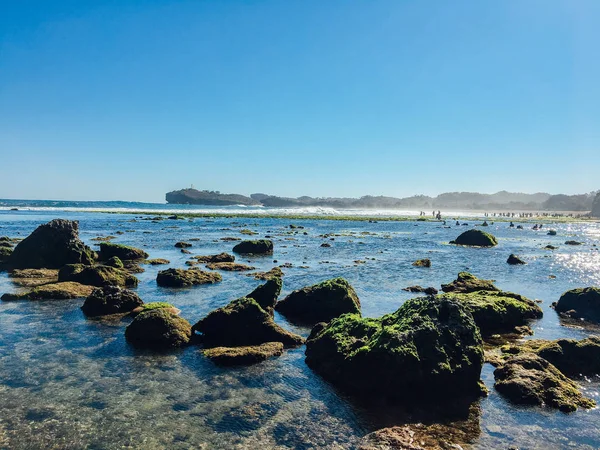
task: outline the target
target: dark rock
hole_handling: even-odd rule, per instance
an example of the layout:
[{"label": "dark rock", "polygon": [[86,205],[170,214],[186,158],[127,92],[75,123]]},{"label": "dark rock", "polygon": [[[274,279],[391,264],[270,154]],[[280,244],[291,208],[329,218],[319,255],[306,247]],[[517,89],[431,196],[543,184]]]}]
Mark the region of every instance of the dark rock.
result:
[{"label": "dark rock", "polygon": [[149,259],[145,262],[151,265],[163,265],[170,264],[170,261],[165,259],[160,258],[156,259]]},{"label": "dark rock", "polygon": [[304,340],[299,336],[287,331],[275,323],[269,313],[262,308],[253,298],[240,298],[223,307],[211,312],[203,319],[194,325],[193,329],[202,334],[203,341],[208,347],[223,346],[229,347],[257,345],[267,342],[281,342],[287,347],[301,345]]},{"label": "dark rock", "polygon": [[591,408],[596,404],[593,400],[583,397],[576,384],[567,378],[554,366],[546,360],[533,354],[523,354],[511,357],[494,371],[495,387],[497,391],[514,403],[528,405],[546,405],[553,408],[557,408],[564,412],[574,412],[578,407]]},{"label": "dark rock", "polygon": [[510,265],[524,265],[527,263],[517,256],[513,254],[510,254],[507,260],[507,263]]},{"label": "dark rock", "polygon": [[238,244],[233,248],[233,252],[243,254],[273,254],[273,242],[270,240],[261,239],[263,240],[251,240],[243,241]]},{"label": "dark rock", "polygon": [[244,365],[249,365],[261,362],[269,358],[283,354],[284,347],[281,342],[269,342],[254,346],[228,347],[216,347],[203,351],[204,355],[210,359],[216,364],[225,366]]},{"label": "dark rock", "polygon": [[558,247],[552,245],[548,245],[544,247],[545,249],[554,250],[558,249]]},{"label": "dark rock", "polygon": [[114,256],[105,261],[105,265],[121,269],[125,268],[124,267],[124,265],[121,259],[115,256]]},{"label": "dark rock", "polygon": [[448,284],[442,284],[442,289],[444,292],[467,293],[479,291],[499,291],[499,289],[495,286],[491,280],[483,280],[467,272],[460,272],[456,280]]},{"label": "dark rock", "polygon": [[418,267],[424,267],[428,268],[431,267],[431,260],[429,259],[420,259],[416,261],[411,265]]},{"label": "dark rock", "polygon": [[73,264],[65,266],[59,270],[58,279],[60,282],[67,281],[72,281],[91,286],[102,287],[106,285],[112,285],[126,287],[137,287],[138,283],[138,279],[134,276],[121,269],[109,266],[101,265],[87,266],[80,264]]},{"label": "dark rock", "polygon": [[569,245],[576,246],[581,245],[584,243],[572,240],[569,240],[565,242],[565,245]]},{"label": "dark rock", "polygon": [[556,230],[551,229],[551,230],[548,231],[547,235],[554,236],[558,235],[557,234]]},{"label": "dark rock", "polygon": [[137,294],[127,289],[123,289],[117,286],[105,286],[103,287],[94,289],[90,296],[87,297],[81,309],[88,316],[98,316],[129,312],[144,304]]},{"label": "dark rock", "polygon": [[148,254],[142,250],[134,247],[108,242],[104,242],[100,244],[100,256],[102,260],[107,260],[115,256],[122,260],[137,260],[144,259],[148,258]]},{"label": "dark rock", "polygon": [[217,263],[207,263],[206,267],[211,270],[236,271],[235,272],[241,271],[245,271],[254,270],[255,267],[239,263],[231,262],[219,262]]},{"label": "dark rock", "polygon": [[234,262],[236,257],[227,253],[221,253],[216,255],[196,256],[193,257],[200,263],[215,263]]},{"label": "dark rock", "polygon": [[171,268],[159,272],[157,276],[157,285],[165,287],[185,287],[194,285],[211,284],[222,281],[221,275],[215,272],[208,272],[202,271],[196,268],[191,268],[186,270]]},{"label": "dark rock", "polygon": [[574,318],[578,318],[588,320],[594,322],[600,322],[600,288],[594,287],[587,287],[570,290],[562,294],[555,307],[555,309],[558,313],[562,313]]},{"label": "dark rock", "polygon": [[40,226],[30,235],[18,244],[15,248],[7,262],[11,268],[59,268],[67,264],[83,264],[88,265],[93,263],[96,257],[95,253],[79,239],[79,229],[78,222],[60,219],[54,219],[48,223]]},{"label": "dark rock", "polygon": [[179,347],[183,346],[189,343],[192,333],[191,325],[184,319],[175,315],[163,308],[158,308],[139,314],[126,329],[125,334],[126,339],[134,346],[142,348],[161,349]]},{"label": "dark rock", "polygon": [[31,291],[17,294],[6,293],[2,295],[1,300],[5,301],[20,300],[54,300],[71,299],[87,297],[93,289],[91,286],[89,286],[74,282],[57,282],[34,287]]},{"label": "dark rock", "polygon": [[450,242],[452,244],[468,246],[487,247],[492,247],[497,245],[498,243],[497,239],[492,235],[486,232],[479,230],[471,229],[473,230],[468,230],[459,235],[455,240]]},{"label": "dark rock", "polygon": [[283,285],[281,278],[277,277],[273,277],[263,284],[259,286],[245,297],[254,299],[265,311],[272,313]]},{"label": "dark rock", "polygon": [[424,288],[418,285],[414,285],[416,286],[410,286],[402,290],[414,293],[424,293],[428,295],[437,295],[438,291],[438,290],[432,287],[430,287]]},{"label": "dark rock", "polygon": [[306,344],[306,363],[319,374],[339,387],[365,397],[407,401],[437,401],[481,395],[480,375],[484,359],[481,336],[471,314],[459,303],[452,300],[428,297],[408,300],[395,312],[378,319],[361,318],[359,314],[346,314],[333,320],[318,333],[312,333]]},{"label": "dark rock", "polygon": [[356,313],[360,314],[360,302],[356,293],[350,284],[343,278],[334,278],[336,279],[327,280],[315,285],[297,290],[293,292],[275,305],[275,309],[280,313],[292,320],[312,324],[324,321],[326,322],[345,313]]},{"label": "dark rock", "polygon": [[5,246],[1,247],[0,248],[0,263],[3,263],[9,260],[13,252],[13,249],[9,247],[3,247]]},{"label": "dark rock", "polygon": [[174,246],[177,248],[187,248],[192,247],[192,244],[187,242],[177,242]]},{"label": "dark rock", "polygon": [[325,248],[330,248],[331,246],[331,244],[327,243],[323,243],[319,246]]},{"label": "dark rock", "polygon": [[255,279],[264,280],[268,280],[274,278],[282,278],[284,275],[283,271],[278,267],[275,267],[266,272],[257,272],[249,274],[246,276],[251,276],[255,278]]}]

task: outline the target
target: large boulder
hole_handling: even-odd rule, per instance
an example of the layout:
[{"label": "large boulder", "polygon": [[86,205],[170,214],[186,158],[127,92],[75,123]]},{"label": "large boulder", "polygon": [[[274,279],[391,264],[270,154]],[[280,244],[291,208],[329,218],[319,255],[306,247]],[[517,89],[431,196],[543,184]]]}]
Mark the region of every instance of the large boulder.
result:
[{"label": "large boulder", "polygon": [[17,245],[7,261],[8,265],[13,268],[59,268],[67,264],[81,264],[88,265],[93,264],[96,254],[79,239],[79,229],[78,222],[61,219],[54,219],[48,223],[40,226],[30,235]]},{"label": "large boulder", "polygon": [[510,354],[533,353],[547,360],[568,377],[593,376],[600,374],[600,337],[596,336],[592,336],[581,340],[569,339],[561,339],[552,341],[544,340],[529,340],[517,345],[508,345],[502,348],[503,353]]},{"label": "large boulder", "polygon": [[168,287],[186,287],[196,285],[216,283],[222,281],[222,276],[215,272],[208,272],[202,271],[196,268],[186,269],[188,270],[171,268],[170,269],[159,271],[156,281],[159,286]]},{"label": "large boulder", "polygon": [[299,336],[287,331],[275,323],[271,315],[260,306],[254,299],[244,297],[233,301],[226,306],[213,311],[193,326],[194,330],[202,334],[204,344],[208,347],[223,346],[228,347],[257,345],[269,342],[280,342],[287,347],[301,345],[304,340]]},{"label": "large boulder", "polygon": [[147,259],[149,255],[144,251],[140,249],[126,245],[108,242],[104,242],[100,244],[100,258],[103,260],[108,260],[113,257],[117,257],[121,260],[140,260]]},{"label": "large boulder", "polygon": [[294,321],[313,324],[319,322],[327,322],[334,318],[346,313],[355,313],[360,315],[360,302],[358,296],[348,281],[343,278],[335,278],[307,287],[294,291],[275,305],[275,310]]},{"label": "large boulder", "polygon": [[486,247],[492,247],[497,245],[498,243],[497,239],[489,233],[480,230],[472,229],[464,232],[455,239],[456,240],[450,242],[451,244],[467,246]]},{"label": "large boulder", "polygon": [[448,284],[442,284],[441,287],[444,292],[467,293],[479,291],[501,291],[493,283],[491,280],[483,280],[467,272],[460,272],[456,280]]},{"label": "large boulder", "polygon": [[283,353],[284,347],[281,342],[268,342],[263,344],[255,346],[229,347],[216,347],[208,349],[203,352],[205,356],[212,360],[215,364],[224,366],[247,365],[258,363],[275,356],[279,356]]},{"label": "large boulder", "polygon": [[259,286],[245,297],[254,299],[265,311],[272,313],[283,285],[281,278],[275,277],[267,280],[267,282]]},{"label": "large boulder", "polygon": [[596,287],[589,287],[570,290],[562,294],[555,306],[555,310],[559,313],[562,313],[573,318],[583,319],[594,322],[600,322],[600,288]]},{"label": "large boulder", "polygon": [[273,242],[270,240],[262,239],[260,240],[247,240],[243,241],[238,244],[233,248],[233,252],[243,254],[273,254]]},{"label": "large boulder", "polygon": [[480,375],[484,360],[482,338],[471,314],[458,302],[448,299],[427,297],[408,300],[395,312],[378,319],[363,318],[358,314],[345,314],[326,325],[320,324],[306,342],[306,363],[314,370],[328,380],[347,391],[369,398],[407,401],[448,400],[481,395]]},{"label": "large boulder", "polygon": [[109,266],[101,265],[87,266],[80,264],[67,265],[60,269],[58,276],[58,281],[72,281],[91,286],[102,287],[106,285],[111,285],[125,287],[137,287],[138,283],[138,279],[124,270]]},{"label": "large boulder", "polygon": [[563,375],[558,369],[545,359],[530,353],[511,357],[494,371],[495,387],[497,391],[514,403],[526,405],[545,405],[566,412],[575,411],[578,407],[591,408],[596,404],[593,400],[583,397],[576,384]]},{"label": "large boulder", "polygon": [[2,295],[1,300],[5,301],[18,300],[54,300],[71,299],[87,297],[93,289],[93,287],[75,282],[60,282],[56,283],[51,283],[35,287],[30,291],[16,294],[6,293]]},{"label": "large boulder", "polygon": [[451,299],[460,302],[472,315],[483,336],[489,336],[498,333],[509,333],[516,332],[515,328],[526,325],[531,321],[542,317],[543,313],[540,307],[533,301],[521,295],[508,292],[488,291],[479,291],[467,293],[454,293],[440,294],[441,298]]},{"label": "large boulder", "polygon": [[135,292],[116,286],[105,286],[103,287],[94,289],[92,293],[87,297],[81,308],[84,313],[88,316],[98,316],[129,312],[144,304],[140,297]]},{"label": "large boulder", "polygon": [[140,348],[161,349],[179,347],[189,344],[192,334],[191,325],[185,319],[173,314],[165,308],[158,308],[139,314],[126,329],[125,334],[126,339],[133,345]]}]

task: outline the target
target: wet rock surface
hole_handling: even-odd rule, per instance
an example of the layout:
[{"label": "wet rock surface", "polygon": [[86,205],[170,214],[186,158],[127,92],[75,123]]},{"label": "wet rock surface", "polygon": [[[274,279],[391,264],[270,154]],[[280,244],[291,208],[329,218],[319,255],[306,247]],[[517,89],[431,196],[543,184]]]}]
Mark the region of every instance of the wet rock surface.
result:
[{"label": "wet rock surface", "polygon": [[555,306],[556,312],[564,314],[570,317],[583,319],[594,322],[600,322],[600,288],[594,287],[572,289],[562,294]]},{"label": "wet rock surface", "polygon": [[229,347],[216,347],[208,349],[203,352],[206,357],[210,359],[216,364],[225,366],[244,365],[256,364],[272,357],[283,355],[284,347],[282,342],[267,342],[261,345],[253,346]]},{"label": "wet rock surface", "polygon": [[138,279],[124,270],[109,266],[100,265],[88,266],[77,264],[63,266],[59,271],[58,278],[59,282],[68,281],[72,281],[83,284],[92,286],[101,287],[106,285],[110,285],[126,287],[136,287],[138,284]]},{"label": "wet rock surface", "polygon": [[94,289],[90,295],[86,299],[81,309],[89,317],[130,312],[144,303],[140,297],[135,292],[116,286],[106,286]]},{"label": "wet rock surface", "polygon": [[273,254],[273,242],[270,240],[263,239],[261,240],[249,240],[243,241],[238,244],[233,248],[233,252],[243,254]]},{"label": "wet rock surface", "polygon": [[185,270],[172,268],[159,272],[156,279],[158,286],[169,287],[187,287],[195,285],[210,284],[216,283],[222,281],[221,275],[215,272],[207,272],[194,268]]},{"label": "wet rock surface", "polygon": [[30,291],[15,294],[9,293],[2,294],[1,300],[5,301],[18,300],[59,300],[80,298],[87,297],[93,289],[93,287],[75,282],[60,282],[56,283],[45,284],[34,288]]},{"label": "wet rock surface", "polygon": [[180,347],[188,344],[192,334],[191,325],[184,319],[175,315],[163,308],[158,308],[139,314],[125,330],[125,337],[134,347],[153,349],[162,349]]},{"label": "wet rock surface", "polygon": [[493,247],[498,245],[498,241],[494,236],[489,233],[479,230],[474,229],[466,231],[460,235],[454,240],[449,242],[450,244],[461,245],[465,246],[486,247]]}]

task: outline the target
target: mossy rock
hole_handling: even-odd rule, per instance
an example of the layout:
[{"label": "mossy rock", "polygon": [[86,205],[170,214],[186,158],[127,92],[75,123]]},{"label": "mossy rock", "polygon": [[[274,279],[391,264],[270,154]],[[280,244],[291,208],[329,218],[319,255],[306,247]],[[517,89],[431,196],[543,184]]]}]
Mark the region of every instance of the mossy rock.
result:
[{"label": "mossy rock", "polygon": [[141,306],[141,311],[139,312],[144,312],[156,309],[160,309],[163,308],[168,309],[172,309],[170,310],[176,309],[176,307],[170,303],[166,302],[149,302],[151,303],[146,303],[142,305]]},{"label": "mossy rock", "polygon": [[196,268],[184,269],[179,269],[171,268],[158,273],[156,281],[159,286],[168,287],[187,287],[195,285],[210,284],[216,283],[222,281],[222,276],[215,272],[208,272],[202,271]]},{"label": "mossy rock", "polygon": [[273,242],[270,240],[263,239],[261,240],[247,240],[243,241],[238,244],[233,248],[233,252],[241,254],[273,254]]},{"label": "mossy rock", "polygon": [[12,268],[18,269],[27,268],[42,268],[57,269],[67,264],[93,264],[97,255],[79,239],[79,229],[78,222],[60,219],[55,219],[46,224],[40,226],[30,235],[18,244],[6,262]]},{"label": "mossy rock", "polygon": [[233,301],[226,306],[211,312],[203,319],[194,325],[193,329],[202,334],[203,341],[207,347],[223,346],[228,347],[257,345],[269,342],[280,342],[287,347],[301,345],[304,341],[301,337],[286,330],[276,324],[270,314],[266,311],[253,299],[244,297]]},{"label": "mossy rock", "polygon": [[10,257],[13,252],[13,249],[9,247],[0,247],[0,263],[3,263],[9,260]]},{"label": "mossy rock", "polygon": [[231,262],[220,262],[218,263],[209,263],[205,266],[209,269],[214,270],[231,271],[236,272],[254,270],[255,267],[239,263]]},{"label": "mossy rock", "polygon": [[587,287],[570,290],[562,294],[555,306],[556,312],[561,313],[573,318],[584,319],[596,323],[600,322],[600,288],[596,287]]},{"label": "mossy rock", "polygon": [[280,295],[283,284],[281,278],[276,277],[268,279],[267,282],[259,286],[246,296],[248,298],[252,298],[266,311],[272,314],[274,308],[278,297]]},{"label": "mossy rock", "polygon": [[144,251],[140,249],[126,245],[108,242],[104,242],[100,244],[100,256],[102,260],[107,260],[115,256],[119,258],[123,261],[128,260],[138,260],[147,259],[149,255]]},{"label": "mossy rock", "polygon": [[105,265],[117,268],[122,269],[125,267],[122,260],[118,257],[114,256],[105,261]]},{"label": "mossy rock", "polygon": [[429,297],[408,300],[395,312],[378,319],[363,318],[358,314],[345,314],[326,324],[318,324],[306,343],[306,362],[312,369],[337,386],[352,393],[372,399],[384,399],[412,402],[434,401],[479,396],[482,392],[480,377],[484,356],[481,334],[472,316],[464,306],[455,300]]},{"label": "mossy rock", "polygon": [[564,412],[574,412],[578,407],[591,408],[595,406],[595,402],[583,396],[574,382],[570,380],[548,361],[537,355],[529,353],[511,357],[494,371],[495,383],[495,389],[512,402],[516,404],[546,406],[559,409]]},{"label": "mossy rock", "polygon": [[16,294],[6,293],[0,299],[4,301],[21,300],[59,300],[80,298],[87,297],[92,292],[93,287],[74,282],[60,282],[56,283],[45,284],[34,288],[30,291]]},{"label": "mossy rock", "polygon": [[346,279],[340,277],[324,281],[320,283],[294,291],[274,306],[276,310],[291,320],[299,322],[313,324],[319,322],[327,322],[332,319],[346,313],[355,313],[360,315],[360,301],[355,291]]},{"label": "mossy rock", "polygon": [[224,252],[219,254],[214,255],[210,255],[194,256],[193,258],[200,263],[221,263],[234,262],[236,257]]},{"label": "mossy rock", "polygon": [[268,342],[263,344],[255,346],[227,347],[216,347],[209,349],[203,351],[204,355],[218,365],[228,366],[256,364],[272,357],[279,356],[283,353],[284,347],[281,342]]},{"label": "mossy rock", "polygon": [[86,266],[79,264],[67,265],[60,269],[58,276],[59,281],[72,281],[91,286],[101,287],[108,285],[127,287],[137,287],[138,283],[138,279],[124,270],[109,266],[102,265]]},{"label": "mossy rock", "polygon": [[144,262],[151,265],[165,265],[170,264],[170,261],[166,259],[161,258],[158,258],[154,259],[149,259],[145,261]]},{"label": "mossy rock", "polygon": [[514,354],[533,353],[547,360],[562,372],[569,377],[592,376],[600,374],[600,337],[596,336],[592,336],[581,340],[570,339],[548,340],[527,340],[521,344],[504,346],[502,350],[506,355]]},{"label": "mossy rock", "polygon": [[144,304],[141,298],[135,293],[129,290],[116,286],[105,286],[103,287],[94,289],[92,293],[87,297],[81,308],[85,315],[92,317],[99,316],[123,313],[127,313]]},{"label": "mossy rock", "polygon": [[423,267],[430,268],[432,264],[430,259],[420,259],[416,261],[411,264],[416,267]]},{"label": "mossy rock", "polygon": [[521,295],[508,292],[486,291],[478,291],[467,293],[454,293],[442,294],[438,297],[456,300],[462,304],[473,316],[477,325],[484,336],[490,336],[497,333],[514,333],[516,327],[526,325],[531,321],[542,317],[543,313],[539,306],[533,301]]},{"label": "mossy rock", "polygon": [[180,347],[189,344],[192,334],[191,324],[186,320],[178,316],[173,314],[164,308],[158,308],[139,314],[125,330],[125,336],[128,342],[138,348],[161,349]]},{"label": "mossy rock", "polygon": [[456,240],[450,242],[451,244],[467,246],[484,247],[492,247],[498,245],[498,241],[494,236],[489,233],[480,230],[472,229],[464,232],[455,239]]},{"label": "mossy rock", "polygon": [[257,272],[249,274],[247,275],[253,277],[258,280],[268,280],[274,278],[281,278],[285,275],[284,274],[280,267],[275,267],[266,272]]},{"label": "mossy rock", "polygon": [[501,291],[493,283],[491,280],[483,280],[467,272],[460,272],[456,280],[448,284],[442,284],[441,288],[443,292],[466,293],[481,291]]}]

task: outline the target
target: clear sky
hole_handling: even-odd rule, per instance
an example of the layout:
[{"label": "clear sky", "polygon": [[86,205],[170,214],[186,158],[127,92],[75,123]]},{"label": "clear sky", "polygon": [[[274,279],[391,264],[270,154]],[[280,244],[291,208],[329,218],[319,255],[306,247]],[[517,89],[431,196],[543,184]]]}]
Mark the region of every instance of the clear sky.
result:
[{"label": "clear sky", "polygon": [[168,1],[0,0],[0,198],[164,201],[164,192],[189,186],[245,194],[261,192],[283,195],[339,196],[436,194],[447,191],[499,191],[583,193],[600,188],[600,2],[596,0],[504,0],[500,1],[388,0]]}]

